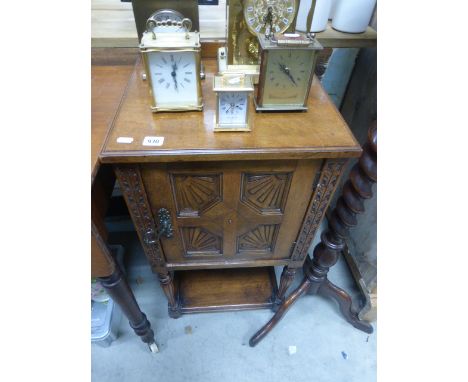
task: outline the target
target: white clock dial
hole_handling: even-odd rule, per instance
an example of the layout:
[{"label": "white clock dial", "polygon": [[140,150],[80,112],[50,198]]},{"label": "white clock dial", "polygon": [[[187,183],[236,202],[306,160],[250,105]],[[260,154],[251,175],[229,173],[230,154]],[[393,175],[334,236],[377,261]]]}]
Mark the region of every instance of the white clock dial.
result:
[{"label": "white clock dial", "polygon": [[240,126],[246,124],[247,103],[248,97],[246,92],[222,92],[219,96],[219,125],[231,125]]},{"label": "white clock dial", "polygon": [[150,52],[148,55],[148,62],[150,70],[153,93],[155,104],[159,107],[193,106],[198,104],[198,92],[196,64],[196,57],[194,52]]}]

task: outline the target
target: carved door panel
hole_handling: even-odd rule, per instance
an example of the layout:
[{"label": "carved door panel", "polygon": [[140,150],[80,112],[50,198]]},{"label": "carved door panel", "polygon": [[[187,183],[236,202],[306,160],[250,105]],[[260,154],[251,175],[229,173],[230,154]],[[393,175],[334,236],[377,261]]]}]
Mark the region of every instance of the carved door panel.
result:
[{"label": "carved door panel", "polygon": [[293,242],[296,238],[312,193],[314,179],[320,165],[320,160],[302,160],[300,161],[255,161],[177,164],[146,164],[141,166],[141,172],[150,204],[156,217],[158,209],[164,207],[170,210],[174,227],[174,238],[161,240],[167,261],[171,263],[216,262],[237,261],[242,262],[263,259],[284,259],[289,258]]}]

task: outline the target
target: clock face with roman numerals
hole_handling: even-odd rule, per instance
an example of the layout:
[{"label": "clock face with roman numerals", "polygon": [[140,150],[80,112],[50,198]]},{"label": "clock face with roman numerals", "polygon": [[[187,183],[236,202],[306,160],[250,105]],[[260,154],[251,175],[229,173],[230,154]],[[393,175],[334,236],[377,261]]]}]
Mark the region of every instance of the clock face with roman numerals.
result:
[{"label": "clock face with roman numerals", "polygon": [[195,52],[187,51],[182,52],[152,52],[148,53],[148,64],[150,69],[151,77],[152,91],[155,103],[159,107],[174,108],[178,106],[193,106],[198,104],[198,90]]},{"label": "clock face with roman numerals", "polygon": [[252,34],[257,34],[282,33],[290,26],[293,21],[297,11],[297,7],[296,0],[246,0],[244,6],[244,18],[248,28]]}]

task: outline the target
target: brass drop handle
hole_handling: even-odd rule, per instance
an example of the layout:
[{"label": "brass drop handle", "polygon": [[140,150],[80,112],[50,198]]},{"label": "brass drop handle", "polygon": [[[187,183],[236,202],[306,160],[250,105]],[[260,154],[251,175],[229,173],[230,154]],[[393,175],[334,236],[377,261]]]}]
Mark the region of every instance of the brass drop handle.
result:
[{"label": "brass drop handle", "polygon": [[150,228],[145,231],[143,238],[144,243],[148,245],[155,244],[163,236],[167,238],[173,238],[173,230],[170,213],[166,208],[162,208],[158,210],[158,216],[159,228],[156,233],[154,229]]}]

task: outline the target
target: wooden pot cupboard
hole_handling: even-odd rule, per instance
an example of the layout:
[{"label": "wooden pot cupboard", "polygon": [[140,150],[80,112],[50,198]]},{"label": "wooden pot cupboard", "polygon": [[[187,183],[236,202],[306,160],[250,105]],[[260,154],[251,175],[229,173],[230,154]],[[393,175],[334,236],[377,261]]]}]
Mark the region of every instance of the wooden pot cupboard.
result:
[{"label": "wooden pot cupboard", "polygon": [[[323,218],[348,159],[361,156],[361,148],[317,79],[313,80],[308,101],[308,112],[257,113],[251,108],[252,132],[214,133],[216,105],[212,85],[216,67],[216,60],[204,60],[206,77],[202,82],[204,112],[150,113],[149,83],[142,79],[143,66],[138,60],[129,80],[99,156],[102,164],[112,167],[127,204],[132,220],[149,263],[167,297],[169,315],[174,318],[190,313],[267,308],[275,310],[283,303],[297,269],[303,266],[310,245]],[[284,267],[278,286],[274,272],[274,266]]]}]

